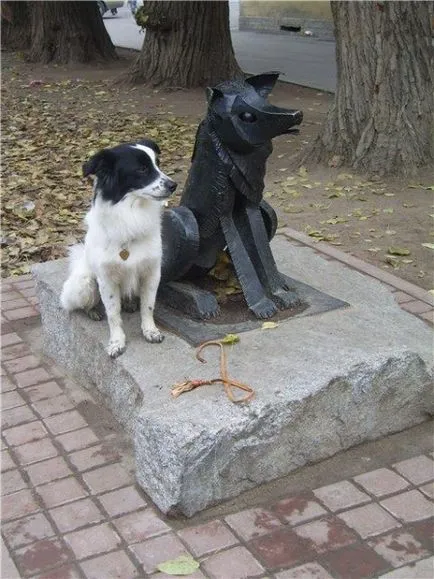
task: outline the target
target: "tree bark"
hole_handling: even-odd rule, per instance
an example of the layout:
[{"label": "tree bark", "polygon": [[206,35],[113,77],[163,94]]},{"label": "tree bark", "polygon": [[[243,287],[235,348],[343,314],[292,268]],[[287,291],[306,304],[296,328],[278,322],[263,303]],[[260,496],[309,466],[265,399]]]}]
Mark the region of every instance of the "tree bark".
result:
[{"label": "tree bark", "polygon": [[116,59],[117,57],[114,47],[103,23],[96,1],[39,1],[33,3],[32,18],[32,37],[29,58],[32,62],[51,63],[86,63],[94,61],[104,61]]},{"label": "tree bark", "polygon": [[126,76],[127,80],[133,83],[143,83],[161,87],[184,88],[202,87],[215,84],[242,75],[234,55],[229,24],[229,5],[227,0],[223,1],[148,1],[141,10],[145,17],[146,34],[141,53]]},{"label": "tree bark", "polygon": [[335,1],[331,3],[335,27],[338,80],[334,102],[330,108],[325,126],[304,161],[311,162],[326,162],[331,166],[345,165],[363,171],[380,175],[401,173],[412,174],[418,167],[432,163],[434,158],[434,112],[433,53],[431,32],[432,2],[405,1],[361,2]]},{"label": "tree bark", "polygon": [[13,51],[20,50],[27,50],[30,45],[30,14],[29,3],[26,1],[3,1],[1,4],[1,42],[2,48]]}]

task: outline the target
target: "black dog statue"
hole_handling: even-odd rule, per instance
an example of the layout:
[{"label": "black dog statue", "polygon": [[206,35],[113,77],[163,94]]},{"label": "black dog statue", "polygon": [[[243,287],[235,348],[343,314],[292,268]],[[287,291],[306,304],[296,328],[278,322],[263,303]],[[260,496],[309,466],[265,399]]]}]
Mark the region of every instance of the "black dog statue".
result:
[{"label": "black dog statue", "polygon": [[229,253],[248,306],[257,318],[269,318],[279,310],[295,306],[299,301],[294,291],[289,288],[284,277],[277,269],[269,244],[278,224],[275,212],[262,198],[267,160],[272,151],[271,139],[275,136],[296,131],[303,118],[302,111],[279,108],[270,104],[266,99],[278,79],[279,73],[271,72],[250,77],[242,81],[229,81],[207,90],[208,111],[197,132],[191,167],[179,207],[166,211],[163,220],[163,262],[159,298],[195,317],[204,319],[217,315],[219,310],[217,302],[213,295],[194,287],[190,280],[209,271],[215,264],[219,253],[226,248]]}]

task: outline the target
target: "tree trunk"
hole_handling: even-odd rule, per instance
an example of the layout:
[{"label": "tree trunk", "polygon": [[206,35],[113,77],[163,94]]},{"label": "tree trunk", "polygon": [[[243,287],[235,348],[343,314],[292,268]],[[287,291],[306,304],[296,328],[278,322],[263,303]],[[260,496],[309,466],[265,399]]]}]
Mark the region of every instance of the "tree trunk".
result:
[{"label": "tree trunk", "polygon": [[432,2],[405,1],[361,2],[335,1],[331,3],[335,27],[338,80],[334,102],[330,109],[325,127],[304,161],[326,162],[331,166],[345,165],[363,171],[380,175],[401,173],[406,174],[414,173],[418,167],[432,163],[434,156],[434,116],[433,53],[431,33]]},{"label": "tree trunk", "polygon": [[34,62],[49,63],[86,63],[94,61],[103,61],[116,59],[117,57],[114,47],[103,23],[96,1],[39,1],[33,3],[32,18],[32,38],[29,59]]},{"label": "tree trunk", "polygon": [[2,48],[13,51],[18,50],[27,50],[30,45],[30,13],[28,1],[3,1],[1,4],[1,42]]},{"label": "tree trunk", "polygon": [[229,5],[227,0],[223,1],[148,1],[141,10],[145,15],[146,34],[141,53],[127,75],[127,80],[137,83],[176,88],[190,88],[211,85],[243,75],[234,57],[229,25]]}]

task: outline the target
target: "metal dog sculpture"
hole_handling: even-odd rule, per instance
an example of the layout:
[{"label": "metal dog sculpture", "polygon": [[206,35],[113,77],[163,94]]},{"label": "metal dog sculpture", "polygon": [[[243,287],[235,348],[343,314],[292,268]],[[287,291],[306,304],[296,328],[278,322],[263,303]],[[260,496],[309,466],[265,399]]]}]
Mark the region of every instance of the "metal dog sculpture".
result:
[{"label": "metal dog sculpture", "polygon": [[303,116],[301,111],[284,109],[271,105],[266,99],[278,79],[279,73],[271,72],[248,78],[244,81],[229,81],[207,90],[208,111],[197,132],[191,167],[179,207],[166,211],[163,221],[163,242],[164,248],[160,297],[175,307],[186,310],[195,317],[208,318],[218,314],[218,304],[213,296],[188,284],[179,283],[179,279],[189,280],[210,270],[215,264],[219,252],[227,247],[248,306],[257,318],[270,318],[279,309],[285,309],[298,304],[298,297],[288,286],[283,275],[278,272],[269,244],[278,224],[274,210],[262,199],[266,162],[272,151],[271,138],[289,132],[297,132]]}]

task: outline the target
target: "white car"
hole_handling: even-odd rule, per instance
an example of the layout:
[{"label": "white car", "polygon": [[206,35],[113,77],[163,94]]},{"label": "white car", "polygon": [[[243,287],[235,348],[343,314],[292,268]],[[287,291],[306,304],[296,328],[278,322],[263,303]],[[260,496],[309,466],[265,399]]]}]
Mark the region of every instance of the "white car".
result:
[{"label": "white car", "polygon": [[102,17],[105,13],[109,11],[114,15],[118,14],[117,13],[118,8],[119,8],[123,7],[124,3],[124,1],[118,0],[120,1],[114,0],[98,0],[97,3]]}]

